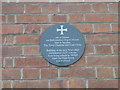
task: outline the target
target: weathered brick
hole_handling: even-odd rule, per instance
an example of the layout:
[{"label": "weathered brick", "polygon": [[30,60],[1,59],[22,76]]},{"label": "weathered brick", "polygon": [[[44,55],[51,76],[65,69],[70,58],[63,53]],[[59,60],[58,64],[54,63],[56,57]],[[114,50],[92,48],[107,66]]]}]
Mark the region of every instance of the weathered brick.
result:
[{"label": "weathered brick", "polygon": [[91,88],[118,88],[118,80],[89,80],[88,83],[88,87]]},{"label": "weathered brick", "polygon": [[[74,2],[84,2],[84,0],[74,0]],[[67,2],[73,2],[73,0],[67,0]]]},{"label": "weathered brick", "polygon": [[23,79],[39,79],[40,73],[40,69],[34,68],[26,68],[28,69],[23,69]]},{"label": "weathered brick", "polygon": [[80,32],[92,32],[92,24],[73,24],[79,31],[80,29]]},{"label": "weathered brick", "polygon": [[63,22],[67,22],[67,16],[65,15],[59,15],[53,14],[55,15],[51,15],[51,22],[56,22],[54,23],[60,22],[58,23]]},{"label": "weathered brick", "polygon": [[120,68],[118,67],[116,68],[115,69],[115,78],[120,78],[120,74],[119,71],[120,73]]},{"label": "weathered brick", "polygon": [[13,67],[13,58],[11,57],[6,57],[5,60],[5,67]]},{"label": "weathered brick", "polygon": [[11,69],[7,68],[9,69],[5,68],[7,69],[2,69],[2,79],[20,79],[21,77],[20,73],[20,69]]},{"label": "weathered brick", "polygon": [[112,45],[113,49],[113,54],[120,54],[120,48],[119,50],[120,46],[120,45]]},{"label": "weathered brick", "polygon": [[20,56],[22,53],[22,47],[18,46],[3,46],[2,49],[2,55],[5,56]]},{"label": "weathered brick", "polygon": [[3,83],[3,88],[11,88],[11,82],[7,80],[2,81]]},{"label": "weathered brick", "polygon": [[47,61],[40,57],[30,57],[32,58],[29,57],[27,58],[15,58],[15,67],[37,67],[48,66],[48,65]]},{"label": "weathered brick", "polygon": [[4,57],[2,55],[2,46],[0,46],[0,57]]},{"label": "weathered brick", "polygon": [[85,14],[85,22],[117,22],[118,20],[117,14]]},{"label": "weathered brick", "polygon": [[105,43],[103,44],[108,43],[118,43],[118,34],[96,34],[92,35],[86,35],[86,39],[87,41],[85,42],[89,43],[93,43],[91,44],[95,43],[94,44],[98,43],[96,44],[101,43]]},{"label": "weathered brick", "polygon": [[69,88],[86,88],[86,85],[85,80],[70,80],[69,83]]},{"label": "weathered brick", "polygon": [[110,45],[96,45],[96,54],[112,54],[111,47]]},{"label": "weathered brick", "polygon": [[69,22],[71,23],[76,22],[74,23],[83,22],[83,14],[69,14]]},{"label": "weathered brick", "polygon": [[[42,69],[41,70],[41,78],[50,79],[54,79],[58,77],[58,70],[56,69],[44,68]],[[49,74],[48,75],[48,73],[49,73]]]},{"label": "weathered brick", "polygon": [[7,22],[10,23],[15,23],[14,15],[9,15],[7,16],[8,20]]},{"label": "weathered brick", "polygon": [[95,76],[95,72],[93,68],[89,68],[85,67],[86,68],[73,68],[65,69],[61,69],[60,76],[60,77],[69,78],[94,78]]},{"label": "weathered brick", "polygon": [[88,56],[87,59],[87,64],[91,66],[91,65],[94,66],[118,66],[118,56],[117,55],[115,56]]},{"label": "weathered brick", "polygon": [[29,13],[40,13],[41,12],[41,8],[40,5],[26,5],[26,11],[24,12]]},{"label": "weathered brick", "polygon": [[108,4],[109,6],[109,11],[113,13],[118,13],[118,9],[119,3],[114,3],[116,4]]},{"label": "weathered brick", "polygon": [[40,29],[41,29],[40,25],[36,24],[28,24],[27,26],[26,24],[25,33],[40,33]]},{"label": "weathered brick", "polygon": [[4,67],[3,63],[4,65],[4,59],[5,58],[1,57],[0,58],[1,63],[0,61],[0,67]]},{"label": "weathered brick", "polygon": [[2,34],[15,34],[22,33],[23,29],[23,26],[21,25],[2,25]]},{"label": "weathered brick", "polygon": [[6,36],[6,40],[5,44],[13,44],[13,40],[14,40],[12,35],[8,35]]},{"label": "weathered brick", "polygon": [[120,24],[112,24],[112,32],[120,32],[119,28],[120,26]]},{"label": "weathered brick", "polygon": [[40,50],[39,46],[24,46],[24,54],[27,55],[40,55]]},{"label": "weathered brick", "polygon": [[2,22],[3,24],[6,23],[6,15],[2,15]]},{"label": "weathered brick", "polygon": [[[98,2],[98,3],[101,2],[115,2],[115,0],[108,0],[110,1],[105,0],[101,0],[96,2]],[[97,1],[95,0],[86,0],[83,2],[95,2]]]},{"label": "weathered brick", "polygon": [[91,8],[90,4],[77,4],[79,5],[75,4],[64,4],[59,6],[60,10],[60,12],[91,12]]},{"label": "weathered brick", "polygon": [[14,81],[13,86],[13,88],[48,88],[48,81],[46,80],[33,80],[31,81]]},{"label": "weathered brick", "polygon": [[96,12],[108,12],[108,9],[107,4],[93,4],[92,7],[93,5],[93,10]]},{"label": "weathered brick", "polygon": [[108,24],[94,24],[94,32],[98,33],[101,32],[110,32],[110,25]]},{"label": "weathered brick", "polygon": [[56,5],[43,5],[42,8],[42,12],[48,13],[57,12],[58,10],[58,6]]},{"label": "weathered brick", "polygon": [[108,68],[102,67],[104,68],[97,68],[98,76],[98,78],[113,78],[113,69],[112,68]]},{"label": "weathered brick", "polygon": [[78,61],[73,64],[73,66],[82,66],[86,65],[85,60],[85,56],[82,56]]},{"label": "weathered brick", "polygon": [[94,48],[92,44],[87,44],[85,49],[85,53],[86,55],[89,54],[94,54]]},{"label": "weathered brick", "polygon": [[49,19],[48,20],[48,15],[17,15],[17,23],[47,23]]},{"label": "weathered brick", "polygon": [[3,45],[5,40],[5,35],[0,35],[0,45]]},{"label": "weathered brick", "polygon": [[50,88],[67,88],[67,81],[65,80],[50,80]]},{"label": "weathered brick", "polygon": [[2,5],[2,13],[23,13],[23,5]]},{"label": "weathered brick", "polygon": [[52,25],[53,24],[42,24],[41,28],[42,26],[42,33],[46,31],[46,29]]},{"label": "weathered brick", "polygon": [[17,35],[16,38],[16,44],[39,44],[40,42],[40,36],[38,35]]}]

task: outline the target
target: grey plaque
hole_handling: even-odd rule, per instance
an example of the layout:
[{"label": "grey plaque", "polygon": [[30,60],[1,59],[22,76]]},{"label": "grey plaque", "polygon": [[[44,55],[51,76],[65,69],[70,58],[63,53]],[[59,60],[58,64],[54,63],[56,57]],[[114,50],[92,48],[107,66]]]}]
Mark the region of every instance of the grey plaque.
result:
[{"label": "grey plaque", "polygon": [[80,32],[80,31],[75,28],[74,26],[67,24],[56,24],[52,26],[51,26],[43,33],[41,38],[40,41],[40,49],[43,56],[46,60],[52,64],[59,66],[66,66],[74,63],[79,60],[82,55],[83,55],[85,47],[85,42],[83,36]]}]

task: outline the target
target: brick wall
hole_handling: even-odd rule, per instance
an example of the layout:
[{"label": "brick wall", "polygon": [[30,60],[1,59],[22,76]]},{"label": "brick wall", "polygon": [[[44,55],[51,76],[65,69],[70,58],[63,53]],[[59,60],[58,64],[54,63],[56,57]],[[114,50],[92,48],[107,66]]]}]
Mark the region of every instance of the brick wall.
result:
[{"label": "brick wall", "polygon": [[[103,3],[104,2],[96,3],[72,3],[66,3],[2,3],[2,34],[2,55],[3,55],[2,62],[2,71],[3,87],[6,88],[117,88],[118,86],[118,28],[118,3],[111,2]],[[68,23],[78,28],[83,34],[85,39],[86,45],[85,53],[81,59],[74,64],[67,67],[58,67],[53,65],[49,63],[41,56],[41,52],[39,52],[40,47],[39,46],[40,42],[40,38],[42,34],[46,29],[46,28],[56,23]]]}]

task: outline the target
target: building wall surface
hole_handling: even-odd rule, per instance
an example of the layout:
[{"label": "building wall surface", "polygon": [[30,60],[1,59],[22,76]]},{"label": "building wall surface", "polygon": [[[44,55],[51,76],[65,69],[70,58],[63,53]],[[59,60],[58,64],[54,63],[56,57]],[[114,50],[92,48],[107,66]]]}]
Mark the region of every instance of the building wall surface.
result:
[{"label": "building wall surface", "polygon": [[[3,55],[2,62],[2,72],[3,88],[118,88],[118,52],[120,52],[118,49],[118,3],[112,2],[105,2],[107,3],[101,2],[91,3],[85,2],[83,3],[77,2],[45,3],[39,3],[41,2],[31,3],[27,2],[25,3],[2,3],[2,41],[2,57]],[[39,49],[40,39],[43,32],[50,26],[57,23],[68,23],[74,26],[80,30],[84,36],[85,40],[86,46],[85,52],[81,59],[74,64],[66,67],[61,67],[55,66],[49,63],[43,58]]]}]

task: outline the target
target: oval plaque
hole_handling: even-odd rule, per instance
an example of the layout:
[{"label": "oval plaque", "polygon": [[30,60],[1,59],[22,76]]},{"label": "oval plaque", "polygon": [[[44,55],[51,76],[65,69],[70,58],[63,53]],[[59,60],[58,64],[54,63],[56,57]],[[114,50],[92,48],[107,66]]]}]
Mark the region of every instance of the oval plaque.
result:
[{"label": "oval plaque", "polygon": [[66,66],[74,63],[79,60],[82,55],[83,55],[85,47],[85,42],[83,37],[79,30],[77,30],[74,26],[67,24],[56,24],[54,25],[49,27],[42,35],[40,42],[40,49],[43,56],[46,60],[52,64],[59,66]]}]

